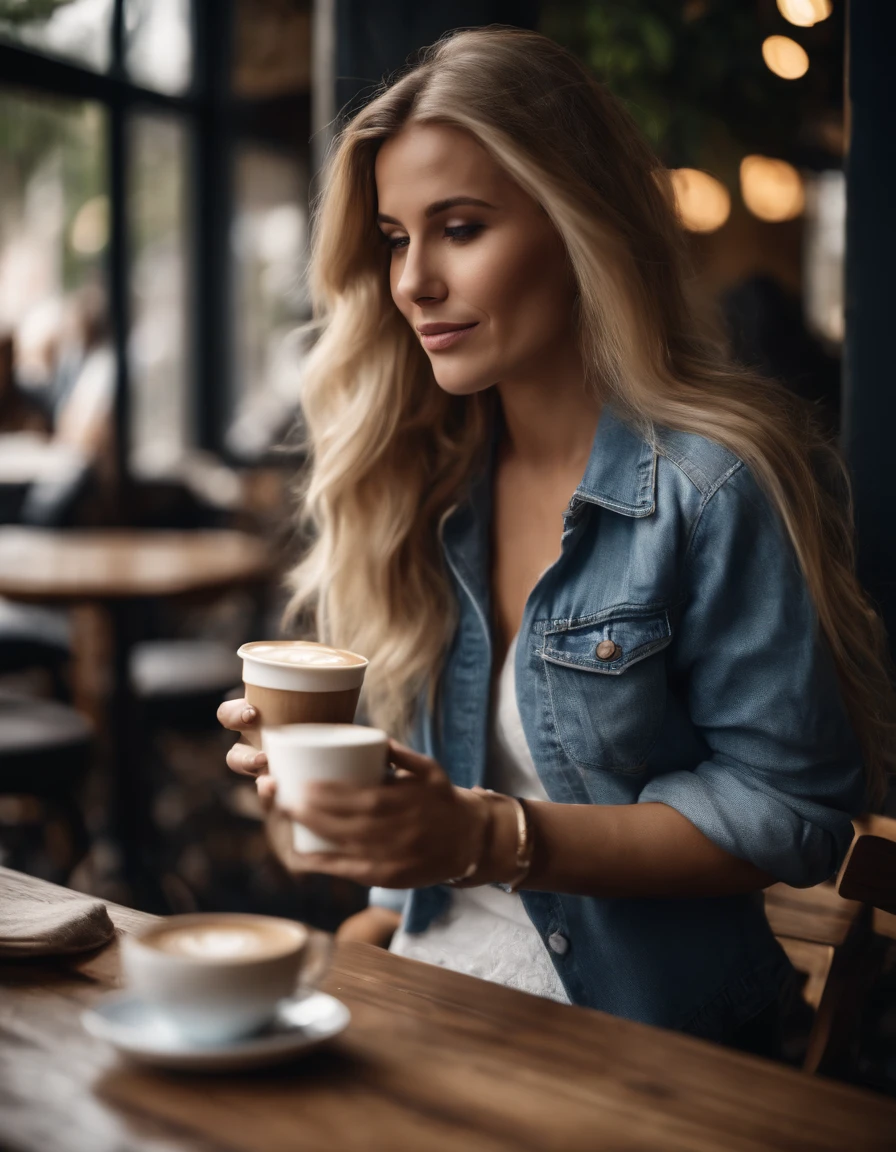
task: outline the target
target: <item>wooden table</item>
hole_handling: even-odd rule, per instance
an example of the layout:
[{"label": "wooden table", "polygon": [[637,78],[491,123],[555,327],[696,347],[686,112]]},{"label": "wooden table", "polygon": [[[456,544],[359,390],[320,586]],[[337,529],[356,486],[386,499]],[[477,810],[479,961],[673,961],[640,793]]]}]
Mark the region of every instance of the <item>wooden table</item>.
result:
[{"label": "wooden table", "polygon": [[263,540],[242,532],[222,530],[163,531],[114,529],[100,530],[38,529],[0,526],[0,596],[26,601],[72,606],[86,603],[101,606],[109,620],[111,640],[111,696],[108,711],[112,780],[111,827],[121,846],[126,876],[143,907],[159,906],[158,895],[144,867],[148,802],[138,764],[146,744],[141,738],[140,715],[132,693],[130,670],[132,648],[142,637],[136,605],[142,600],[211,592],[257,583],[270,573],[271,562]]},{"label": "wooden table", "polygon": [[[253,1152],[596,1152],[891,1152],[896,1142],[896,1102],[717,1046],[586,1010],[565,1006],[398,957],[363,944],[339,945],[324,988],[349,1005],[353,1023],[328,1049],[279,1068],[216,1077],[155,1072],[124,1065],[107,1046],[82,1032],[79,1012],[120,982],[116,944],[86,959],[0,963],[0,1145],[22,1152],[158,1152],[162,1149]],[[73,898],[68,891],[0,868],[0,903],[16,891],[59,901]],[[141,912],[109,906],[118,929],[127,932],[152,919]]]}]

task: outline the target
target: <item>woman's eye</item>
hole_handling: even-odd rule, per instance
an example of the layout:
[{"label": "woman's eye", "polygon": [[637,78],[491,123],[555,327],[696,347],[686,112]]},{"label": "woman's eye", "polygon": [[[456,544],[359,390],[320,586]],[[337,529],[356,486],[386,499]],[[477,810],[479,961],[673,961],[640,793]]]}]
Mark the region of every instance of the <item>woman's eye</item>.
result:
[{"label": "woman's eye", "polygon": [[462,241],[470,239],[483,229],[484,225],[475,223],[460,225],[445,227],[445,235],[452,240],[457,241]]},{"label": "woman's eye", "polygon": [[[476,223],[448,226],[444,230],[444,236],[454,242],[463,242],[472,238],[483,229],[484,225]],[[393,251],[405,250],[409,245],[411,239],[405,235],[396,234],[390,235],[382,234],[384,243]]]}]

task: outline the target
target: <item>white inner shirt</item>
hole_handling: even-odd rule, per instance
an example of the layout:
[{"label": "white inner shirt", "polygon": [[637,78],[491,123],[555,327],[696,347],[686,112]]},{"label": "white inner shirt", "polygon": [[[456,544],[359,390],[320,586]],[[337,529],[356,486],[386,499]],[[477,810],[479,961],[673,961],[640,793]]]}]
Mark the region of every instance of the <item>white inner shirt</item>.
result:
[{"label": "white inner shirt", "polygon": [[[393,938],[389,951],[568,1004],[568,998],[543,941],[528,917],[520,896],[489,886],[453,890],[450,907],[421,934],[410,934],[400,928]],[[534,800],[548,800],[529,751],[516,700],[514,660],[517,642],[514,636],[499,678],[489,741],[488,786],[500,792]]]}]

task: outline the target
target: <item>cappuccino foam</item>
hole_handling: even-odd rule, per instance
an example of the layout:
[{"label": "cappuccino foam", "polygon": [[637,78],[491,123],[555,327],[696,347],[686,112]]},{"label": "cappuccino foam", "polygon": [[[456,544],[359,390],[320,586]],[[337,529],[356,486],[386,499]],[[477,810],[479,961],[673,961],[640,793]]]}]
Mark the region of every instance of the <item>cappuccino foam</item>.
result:
[{"label": "cappuccino foam", "polygon": [[301,641],[270,641],[245,644],[241,650],[246,655],[268,662],[303,667],[356,667],[366,664],[366,659],[346,650],[337,649],[313,642]]},{"label": "cappuccino foam", "polygon": [[[241,646],[237,652],[243,661],[243,679],[246,685],[283,692],[328,693],[359,691],[362,685],[368,662],[363,656],[347,651],[308,641],[253,641]],[[352,720],[357,702],[356,697],[345,720]],[[328,715],[315,717],[322,721],[335,718]],[[294,718],[283,716],[280,723]]]},{"label": "cappuccino foam", "polygon": [[143,937],[143,943],[168,955],[189,960],[226,963],[271,958],[288,954],[304,941],[305,931],[299,926],[219,921],[192,925],[179,925],[160,929]]}]

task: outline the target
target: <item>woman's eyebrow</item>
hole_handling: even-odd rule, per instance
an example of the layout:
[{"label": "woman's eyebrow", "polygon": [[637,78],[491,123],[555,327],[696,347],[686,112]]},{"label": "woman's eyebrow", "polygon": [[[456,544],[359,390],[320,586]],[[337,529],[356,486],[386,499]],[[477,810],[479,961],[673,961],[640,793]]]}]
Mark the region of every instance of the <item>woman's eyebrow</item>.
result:
[{"label": "woman's eyebrow", "polygon": [[[464,205],[480,207],[494,210],[498,207],[478,198],[462,195],[441,200],[430,204],[425,210],[424,214],[427,219],[451,208]],[[401,226],[399,220],[378,212],[377,221],[381,223],[387,223]]]}]

